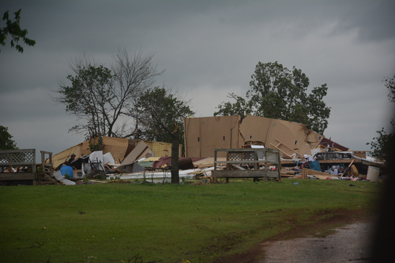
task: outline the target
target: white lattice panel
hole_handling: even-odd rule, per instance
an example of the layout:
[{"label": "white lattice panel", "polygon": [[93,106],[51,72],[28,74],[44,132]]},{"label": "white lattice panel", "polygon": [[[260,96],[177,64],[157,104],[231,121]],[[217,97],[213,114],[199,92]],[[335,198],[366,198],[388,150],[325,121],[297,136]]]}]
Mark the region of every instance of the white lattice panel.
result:
[{"label": "white lattice panel", "polygon": [[33,150],[17,150],[15,151],[1,151],[0,154],[0,163],[3,165],[27,164],[35,164],[35,151]]}]

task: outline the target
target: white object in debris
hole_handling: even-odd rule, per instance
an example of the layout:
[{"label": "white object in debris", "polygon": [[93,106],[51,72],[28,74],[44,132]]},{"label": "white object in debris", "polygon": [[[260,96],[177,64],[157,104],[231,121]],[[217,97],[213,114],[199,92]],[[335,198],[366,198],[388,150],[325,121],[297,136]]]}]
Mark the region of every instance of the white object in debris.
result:
[{"label": "white object in debris", "polygon": [[102,165],[104,164],[103,161],[103,152],[101,151],[94,151],[96,152],[92,152],[89,156],[89,158],[91,162],[95,162],[100,161]]},{"label": "white object in debris", "polygon": [[111,164],[115,164],[115,161],[111,153],[109,152],[103,155],[103,164],[107,164],[107,163]]},{"label": "white object in debris", "polygon": [[[150,179],[160,179],[171,178],[171,173],[170,171],[162,172],[152,172],[146,171],[145,174],[142,172],[126,174],[118,175],[109,175],[108,179],[115,178],[119,177],[118,178],[126,180],[135,179],[143,179],[145,175],[145,177],[147,181]],[[180,170],[179,173],[179,178],[191,179],[193,178],[194,174],[191,174],[191,172],[199,170],[200,169],[190,169],[188,170]]]},{"label": "white object in debris", "polygon": [[380,169],[380,168],[372,166],[368,166],[367,176],[367,180],[371,181],[372,182],[377,182],[379,177]]},{"label": "white object in debris", "polygon": [[304,155],[304,158],[307,159],[305,160],[309,162],[313,162],[316,160],[310,155]]},{"label": "white object in debris", "polygon": [[73,181],[66,179],[61,175],[60,170],[58,171],[56,171],[53,173],[54,177],[60,181],[61,181],[66,185],[73,185],[77,184]]},{"label": "white object in debris", "polygon": [[311,152],[311,156],[313,156],[313,158],[314,158],[316,154],[321,152],[321,149],[319,148],[315,148],[317,149],[312,149]]},{"label": "white object in debris", "polygon": [[251,148],[264,148],[264,146],[262,145],[251,145]]}]

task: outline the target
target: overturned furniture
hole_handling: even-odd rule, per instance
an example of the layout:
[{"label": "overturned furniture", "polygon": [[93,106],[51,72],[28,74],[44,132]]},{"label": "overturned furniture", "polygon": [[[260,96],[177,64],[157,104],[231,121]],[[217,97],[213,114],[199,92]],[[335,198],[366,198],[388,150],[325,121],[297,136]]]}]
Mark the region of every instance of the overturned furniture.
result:
[{"label": "overturned furniture", "polygon": [[[20,149],[16,150],[4,150],[0,151],[0,181],[6,181],[10,182],[14,181],[23,183],[24,182],[28,182],[34,185],[39,184],[63,184],[57,179],[53,176],[52,171],[53,166],[52,163],[52,152],[41,151],[42,164],[36,164],[36,149]],[[46,156],[48,156],[49,162],[45,163]]]},{"label": "overturned furniture", "polygon": [[[215,149],[213,179],[216,183],[218,178],[226,178],[227,183],[230,178],[254,178],[254,180],[258,180],[260,178],[267,180],[267,178],[281,180],[280,172],[281,168],[281,163],[278,149],[276,150],[265,148],[244,148],[240,149]],[[225,152],[226,156],[226,161],[219,161],[217,158],[220,152]],[[225,169],[219,171],[216,167],[220,164],[226,164]],[[246,165],[253,169],[246,169],[241,166]],[[260,169],[260,164],[264,164],[264,168]]]}]

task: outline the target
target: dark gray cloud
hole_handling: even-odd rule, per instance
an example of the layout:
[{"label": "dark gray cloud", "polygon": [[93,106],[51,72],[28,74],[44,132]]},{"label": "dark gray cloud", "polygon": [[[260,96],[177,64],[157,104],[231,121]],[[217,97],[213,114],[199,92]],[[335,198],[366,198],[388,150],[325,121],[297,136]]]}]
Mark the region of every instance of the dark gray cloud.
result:
[{"label": "dark gray cloud", "polygon": [[380,41],[390,40],[395,38],[395,30],[394,26],[395,20],[394,16],[395,8],[394,2],[390,0],[383,0],[379,1],[350,1],[352,4],[345,12],[343,11],[336,29],[335,32],[343,31],[347,33],[356,29],[358,34],[358,39],[361,41],[371,41],[375,42]]}]

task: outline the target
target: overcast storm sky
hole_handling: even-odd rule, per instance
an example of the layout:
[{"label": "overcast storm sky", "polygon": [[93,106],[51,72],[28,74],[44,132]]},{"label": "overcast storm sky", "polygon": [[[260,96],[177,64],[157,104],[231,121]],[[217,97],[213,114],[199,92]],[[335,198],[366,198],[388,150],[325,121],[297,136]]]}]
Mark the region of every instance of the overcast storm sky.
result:
[{"label": "overcast storm sky", "polygon": [[140,49],[147,55],[154,54],[154,61],[160,69],[166,69],[165,73],[157,79],[156,85],[170,88],[191,101],[191,107],[196,113],[195,117],[210,117],[222,101],[229,101],[226,94],[233,92],[243,97],[249,88],[249,81],[258,62],[278,62],[290,69],[295,66],[303,71],[310,79],[310,90],[327,82],[328,94],[323,101],[332,108],[325,136],[354,150],[371,150],[367,144],[384,125],[388,129],[392,111],[391,104],[387,98],[388,92],[382,81],[384,77],[392,77],[395,73],[395,1],[237,1],[184,1],[113,1],[34,1],[2,0],[0,4],[1,17],[8,9],[13,19],[13,13],[21,8],[21,29],[28,29],[28,37],[37,41],[34,47],[24,46],[24,54],[19,53],[7,43],[5,47],[0,46],[0,125],[7,126],[19,148],[33,148],[57,153],[84,141],[83,135],[68,133],[68,129],[75,124],[75,116],[67,115],[63,105],[54,103],[50,97],[60,82],[70,84],[65,77],[72,73],[68,64],[75,58],[86,54],[107,67],[111,67],[113,54],[120,48],[132,53]]}]

